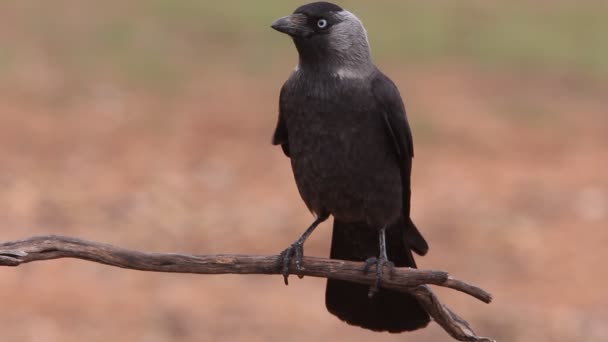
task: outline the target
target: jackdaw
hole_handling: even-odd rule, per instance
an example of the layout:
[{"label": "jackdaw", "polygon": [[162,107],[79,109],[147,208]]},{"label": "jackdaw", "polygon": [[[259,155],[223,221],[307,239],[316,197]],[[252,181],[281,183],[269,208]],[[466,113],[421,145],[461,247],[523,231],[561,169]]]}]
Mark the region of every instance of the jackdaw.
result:
[{"label": "jackdaw", "polygon": [[376,270],[376,282],[372,287],[340,280],[328,280],[326,290],[326,308],[333,314],[350,324],[376,331],[401,332],[424,328],[429,322],[429,315],[412,295],[379,288],[385,267],[416,267],[412,251],[422,256],[428,252],[428,245],[410,218],[410,181],[413,153],[412,137],[401,96],[395,84],[372,63],[366,30],[356,16],[333,3],[315,2],[297,8],[293,14],[276,20],[271,27],[292,37],[299,55],[299,63],[280,91],[278,121],[272,142],[281,146],[285,155],[289,157],[297,186],[303,200],[315,217],[314,223],[291,246],[282,252],[280,261],[286,285],[291,261],[295,262],[296,270],[301,270],[304,242],[318,225],[332,215],[334,219],[330,258],[366,262],[365,272],[373,265]]}]

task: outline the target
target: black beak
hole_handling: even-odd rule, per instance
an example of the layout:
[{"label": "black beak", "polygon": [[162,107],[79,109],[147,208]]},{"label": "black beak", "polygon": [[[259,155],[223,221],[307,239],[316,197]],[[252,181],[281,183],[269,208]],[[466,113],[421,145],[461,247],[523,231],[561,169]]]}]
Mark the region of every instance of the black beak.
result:
[{"label": "black beak", "polygon": [[272,23],[271,27],[279,32],[287,34],[293,37],[304,37],[308,36],[314,32],[307,26],[307,17],[303,14],[296,13],[291,15],[277,19]]}]

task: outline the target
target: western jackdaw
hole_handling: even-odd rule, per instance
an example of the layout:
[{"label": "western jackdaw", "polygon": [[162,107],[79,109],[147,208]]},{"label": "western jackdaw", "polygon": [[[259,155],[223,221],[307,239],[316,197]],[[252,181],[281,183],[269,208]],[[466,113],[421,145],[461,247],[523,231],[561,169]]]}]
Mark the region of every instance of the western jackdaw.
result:
[{"label": "western jackdaw", "polygon": [[410,181],[413,153],[412,137],[399,91],[392,81],[377,69],[372,62],[366,30],[356,16],[333,3],[315,2],[297,8],[293,14],[276,20],[271,27],[292,37],[299,54],[299,63],[281,89],[278,121],[272,143],[280,146],[289,158],[300,195],[315,217],[314,221],[301,237],[280,255],[286,284],[291,260],[300,271],[304,242],[317,226],[331,215],[334,219],[330,258],[366,262],[365,271],[373,265],[376,270],[376,283],[373,287],[339,280],[327,280],[326,306],[331,313],[350,324],[377,331],[401,332],[426,327],[430,317],[416,299],[408,294],[379,288],[385,267],[416,267],[411,251],[423,256],[428,250],[428,245],[410,218]]}]

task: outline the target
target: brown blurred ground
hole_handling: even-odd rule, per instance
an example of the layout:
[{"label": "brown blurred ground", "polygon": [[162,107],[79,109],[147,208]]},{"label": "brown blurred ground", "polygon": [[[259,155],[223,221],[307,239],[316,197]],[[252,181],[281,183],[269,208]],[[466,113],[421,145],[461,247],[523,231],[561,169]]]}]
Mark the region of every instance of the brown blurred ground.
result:
[{"label": "brown blurred ground", "polygon": [[[224,59],[221,51],[232,51],[230,46],[199,57],[223,65],[215,70],[198,70],[184,82],[171,78],[168,89],[151,89],[119,81],[120,73],[68,78],[55,68],[55,62],[31,51],[32,61],[17,61],[0,82],[0,213],[1,241],[49,233],[75,236],[143,250],[208,254],[226,252],[274,254],[294,240],[311,219],[294,186],[288,159],[268,143],[275,124],[278,90],[292,64],[293,54],[284,53],[275,66],[264,65],[264,72],[244,72],[237,54]],[[418,259],[421,267],[449,270],[454,276],[474,282],[493,292],[496,301],[488,306],[451,291],[438,291],[444,300],[472,323],[478,333],[504,341],[608,341],[608,275],[602,262],[608,257],[608,182],[605,175],[608,168],[608,77],[561,69],[536,71],[481,67],[458,59],[432,63],[406,64],[385,60],[378,63],[396,82],[405,96],[416,145],[413,184],[413,216],[432,247],[428,257]],[[324,310],[324,280],[305,278],[285,287],[278,276],[203,276],[139,273],[79,261],[59,260],[0,270],[0,341],[327,341],[338,340],[361,341],[448,341],[446,334],[434,324],[422,331],[404,335],[376,334],[344,325]],[[307,255],[327,256],[330,231],[328,222],[307,243]],[[17,48],[19,35],[6,34]]]}]

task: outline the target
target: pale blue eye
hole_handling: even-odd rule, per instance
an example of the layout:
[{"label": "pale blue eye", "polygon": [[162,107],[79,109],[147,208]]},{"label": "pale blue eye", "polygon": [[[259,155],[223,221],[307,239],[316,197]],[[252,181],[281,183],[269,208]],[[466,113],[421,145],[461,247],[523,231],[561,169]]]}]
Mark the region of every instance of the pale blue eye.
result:
[{"label": "pale blue eye", "polygon": [[326,19],[319,19],[317,23],[317,26],[321,29],[323,29],[327,27],[328,23]]}]

